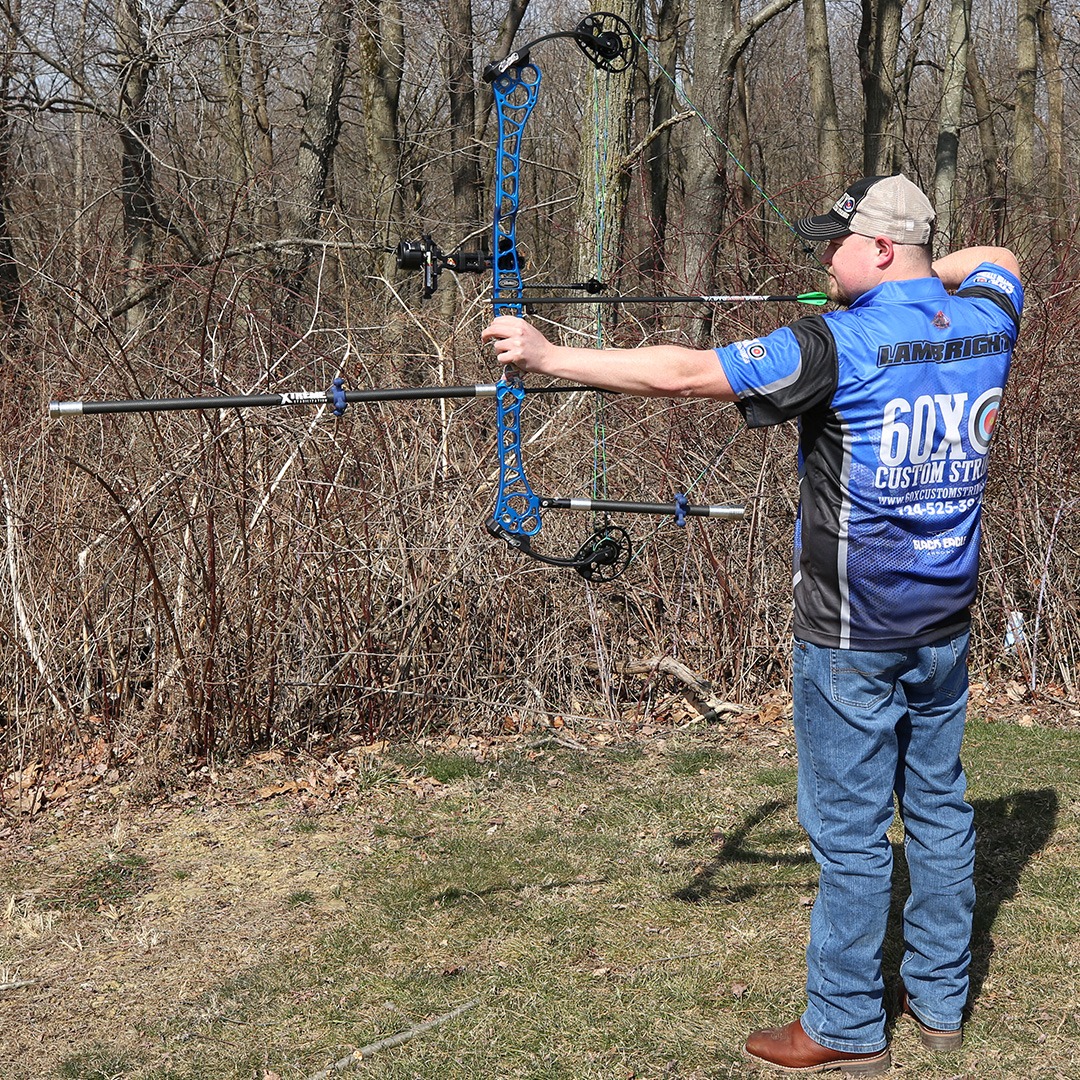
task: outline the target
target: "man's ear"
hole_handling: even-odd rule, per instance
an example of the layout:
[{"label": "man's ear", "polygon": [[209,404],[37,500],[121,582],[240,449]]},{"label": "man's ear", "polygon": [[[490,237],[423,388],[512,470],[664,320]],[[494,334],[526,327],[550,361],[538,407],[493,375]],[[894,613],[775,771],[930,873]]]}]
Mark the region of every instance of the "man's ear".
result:
[{"label": "man's ear", "polygon": [[895,255],[894,247],[894,243],[890,238],[883,236],[874,237],[876,249],[876,264],[879,269],[887,269],[892,263]]}]

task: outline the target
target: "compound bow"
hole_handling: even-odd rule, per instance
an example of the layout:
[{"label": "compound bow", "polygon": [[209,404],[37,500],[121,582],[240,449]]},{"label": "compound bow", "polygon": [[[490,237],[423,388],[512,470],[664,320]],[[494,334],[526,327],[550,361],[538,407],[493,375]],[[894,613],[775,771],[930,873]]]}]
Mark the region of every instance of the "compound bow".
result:
[{"label": "compound bow", "polygon": [[[445,256],[428,236],[418,243],[404,243],[398,247],[398,265],[425,269],[425,296],[431,296],[442,268],[465,273],[493,269],[493,313],[524,316],[528,305],[516,232],[519,205],[522,133],[538,97],[542,73],[530,56],[536,45],[558,38],[571,38],[596,68],[612,73],[624,71],[633,64],[637,51],[636,40],[627,22],[609,11],[589,14],[572,30],[548,33],[486,67],[483,78],[492,86],[498,118],[491,256],[458,251]],[[497,386],[496,409],[499,462],[498,488],[494,510],[487,524],[488,531],[514,549],[544,564],[572,569],[588,580],[612,581],[630,565],[630,540],[626,529],[607,521],[597,527],[573,556],[544,555],[533,546],[533,538],[541,531],[543,511],[558,509],[586,510],[595,514],[630,513],[672,516],[680,526],[688,516],[735,518],[743,516],[744,507],[732,505],[695,506],[681,493],[668,503],[538,497],[526,476],[522,454],[521,409],[526,393],[520,372],[507,368]],[[602,286],[595,281],[573,286],[595,294]]]},{"label": "compound bow", "polygon": [[[354,402],[495,396],[499,467],[497,500],[486,529],[514,549],[547,565],[571,568],[589,581],[610,581],[622,574],[630,563],[630,539],[626,529],[604,520],[573,556],[554,556],[537,551],[531,543],[542,527],[542,511],[559,509],[582,510],[605,516],[612,513],[669,515],[681,526],[688,517],[742,518],[745,508],[737,505],[693,505],[680,493],[669,503],[540,497],[526,478],[522,454],[521,409],[526,393],[519,371],[509,369],[497,384],[451,387],[406,388],[347,391],[340,376],[328,390],[239,396],[124,400],[95,402],[55,401],[49,403],[49,416],[277,406],[328,405],[338,417]],[[516,233],[516,220],[519,204],[522,132],[537,99],[542,74],[529,55],[538,44],[558,38],[572,38],[594,66],[609,73],[625,71],[636,58],[637,42],[628,24],[614,13],[598,12],[586,16],[574,29],[545,34],[484,69],[484,79],[493,87],[498,119],[495,196],[492,232],[492,254],[458,251],[445,255],[428,235],[418,242],[404,241],[397,248],[398,267],[424,271],[423,296],[432,296],[442,270],[464,273],[494,272],[493,305],[495,314],[524,315],[530,302],[542,303],[545,298],[526,297]],[[704,300],[779,299],[818,303],[818,293],[796,297],[708,297]],[[532,388],[528,394],[573,392],[593,388],[562,385]],[[559,287],[578,288],[595,295],[604,287],[599,281]],[[607,297],[600,302],[630,302],[628,297]],[[552,297],[546,302],[567,302],[568,298]]]}]

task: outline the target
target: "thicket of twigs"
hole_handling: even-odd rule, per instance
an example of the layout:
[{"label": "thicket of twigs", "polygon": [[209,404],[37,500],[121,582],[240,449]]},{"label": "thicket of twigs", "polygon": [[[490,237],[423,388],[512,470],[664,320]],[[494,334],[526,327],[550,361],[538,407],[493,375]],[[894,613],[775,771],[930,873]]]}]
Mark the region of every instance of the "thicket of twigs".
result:
[{"label": "thicket of twigs", "polygon": [[[293,6],[268,5],[260,37],[229,23],[209,28],[194,7],[176,26],[136,19],[140,5],[119,5],[93,54],[52,27],[48,4],[37,21],[9,26],[9,99],[23,126],[0,126],[1,240],[0,305],[11,319],[0,369],[0,756],[5,770],[92,740],[165,769],[177,756],[222,754],[344,727],[375,737],[446,727],[512,729],[561,716],[643,716],[666,709],[683,691],[649,667],[673,656],[731,700],[747,700],[786,683],[790,626],[790,548],[796,496],[793,428],[747,434],[734,407],[561,395],[526,401],[527,473],[541,494],[589,495],[595,472],[609,498],[746,503],[743,522],[629,521],[636,557],[627,575],[603,588],[523,560],[484,532],[495,494],[495,412],[492,402],[353,405],[340,420],[308,408],[49,419],[47,402],[323,389],[340,373],[352,388],[494,382],[493,361],[477,340],[488,314],[480,281],[445,275],[438,295],[421,305],[416,282],[383,280],[388,242],[444,226],[443,245],[479,246],[474,213],[455,215],[456,166],[470,155],[490,167],[494,124],[477,119],[475,144],[455,149],[444,92],[431,89],[445,39],[426,9],[407,12],[420,31],[397,43],[404,69],[393,238],[373,159],[379,113],[356,88],[389,85],[369,50],[344,72],[341,132],[326,120],[321,151],[311,145],[326,29],[310,9],[297,36]],[[1080,317],[1067,221],[1029,191],[1018,212],[979,190],[980,151],[973,136],[964,140],[959,170],[967,217],[951,224],[960,242],[1019,241],[1030,286],[1023,340],[992,456],[982,589],[976,609],[975,663],[1041,691],[1073,697],[1077,666],[1077,481],[1072,329]],[[649,179],[649,138],[629,153],[622,265],[603,273],[624,290],[698,289],[686,253],[717,245],[720,291],[801,292],[818,284],[781,223],[718,147],[707,172],[727,176],[722,213],[694,219],[687,159],[699,135],[687,112],[659,125],[673,140]],[[538,107],[520,231],[531,274],[562,281],[579,276],[582,162],[574,138],[589,110],[575,47],[552,48],[548,85],[576,90],[546,95]],[[749,164],[788,210],[818,207],[837,192],[837,177],[817,177],[803,97],[805,44],[798,23],[781,22],[738,78],[753,89],[739,143]],[[913,43],[903,167],[923,182],[934,173],[938,67],[913,60],[942,49],[941,30]],[[607,321],[607,341],[679,340],[698,324],[670,309],[655,319],[637,308]],[[719,309],[709,335],[720,341],[748,337],[804,312],[752,305]],[[551,514],[535,544],[544,551],[574,553],[592,527],[585,514]],[[40,100],[36,73],[58,44],[78,46],[79,63],[55,68],[73,98]],[[253,48],[243,79],[276,77],[248,101],[229,80],[233,35]],[[990,53],[995,103],[1018,83],[1012,60]],[[648,103],[665,81],[645,63],[649,89],[635,100],[641,136],[652,130]],[[667,236],[658,237],[648,208],[665,179]],[[334,161],[320,189],[297,197],[320,155]],[[228,133],[247,135],[274,160],[246,160]],[[859,95],[840,95],[846,131],[862,124]],[[499,9],[484,25],[483,55],[493,55]],[[849,41],[839,70],[854,85],[856,56]],[[1007,622],[1022,615],[1024,633],[1006,650]],[[263,65],[253,47],[273,42],[273,61]],[[234,131],[228,102],[247,117]]]},{"label": "thicket of twigs", "polygon": [[[337,421],[326,410],[262,409],[46,419],[46,402],[324,387],[341,371],[352,387],[491,382],[491,359],[476,345],[485,305],[462,301],[450,317],[435,307],[375,307],[366,289],[338,286],[335,303],[308,311],[310,328],[285,347],[257,301],[211,306],[244,283],[217,281],[213,294],[181,281],[143,338],[122,344],[73,302],[25,329],[31,343],[4,376],[0,620],[2,748],[9,765],[89,738],[138,747],[150,762],[182,754],[225,753],[328,729],[353,728],[374,737],[446,727],[510,728],[557,716],[606,715],[662,707],[673,686],[625,668],[654,657],[675,656],[732,699],[750,699],[785,682],[788,656],[791,530],[795,506],[793,429],[748,434],[731,406],[604,398],[609,496],[667,498],[678,489],[701,501],[747,503],[743,522],[630,522],[637,557],[627,575],[610,585],[589,587],[573,573],[537,567],[488,537],[483,527],[494,497],[494,408],[490,400],[354,405]],[[1067,258],[1031,286],[1023,339],[995,445],[986,523],[983,587],[976,610],[975,665],[1071,697],[1077,668],[1078,482],[1072,332],[1080,313]],[[534,488],[551,494],[585,494],[592,474],[597,403],[588,394],[527,400],[527,463]],[[575,550],[590,526],[586,514],[548,515],[536,546],[561,553]],[[773,324],[781,313],[746,307],[723,314],[716,333],[733,338]],[[1024,635],[1011,654],[1002,645],[1009,612],[1024,615]],[[641,328],[625,316],[614,339],[638,340]]]}]

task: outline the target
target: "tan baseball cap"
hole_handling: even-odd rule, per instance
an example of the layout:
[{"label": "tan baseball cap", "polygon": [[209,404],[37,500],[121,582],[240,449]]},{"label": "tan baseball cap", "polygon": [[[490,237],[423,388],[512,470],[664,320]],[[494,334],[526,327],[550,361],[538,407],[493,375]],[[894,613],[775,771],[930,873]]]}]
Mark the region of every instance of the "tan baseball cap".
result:
[{"label": "tan baseball cap", "polygon": [[866,177],[850,186],[827,213],[798,220],[795,227],[800,236],[808,240],[832,240],[852,232],[867,236],[884,236],[899,244],[924,245],[930,240],[935,212],[926,196],[919,187],[902,175]]}]

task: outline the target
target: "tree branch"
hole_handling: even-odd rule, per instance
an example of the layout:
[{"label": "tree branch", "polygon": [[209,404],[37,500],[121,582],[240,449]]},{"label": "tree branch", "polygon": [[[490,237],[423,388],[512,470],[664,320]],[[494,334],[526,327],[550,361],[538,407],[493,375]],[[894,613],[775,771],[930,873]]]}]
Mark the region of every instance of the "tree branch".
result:
[{"label": "tree branch", "polygon": [[403,1031],[355,1050],[319,1072],[310,1076],[307,1080],[328,1080],[334,1073],[343,1071],[382,1050],[395,1047],[450,1021],[479,1004],[481,998],[477,997],[457,1007],[449,1012],[413,1026]]}]

